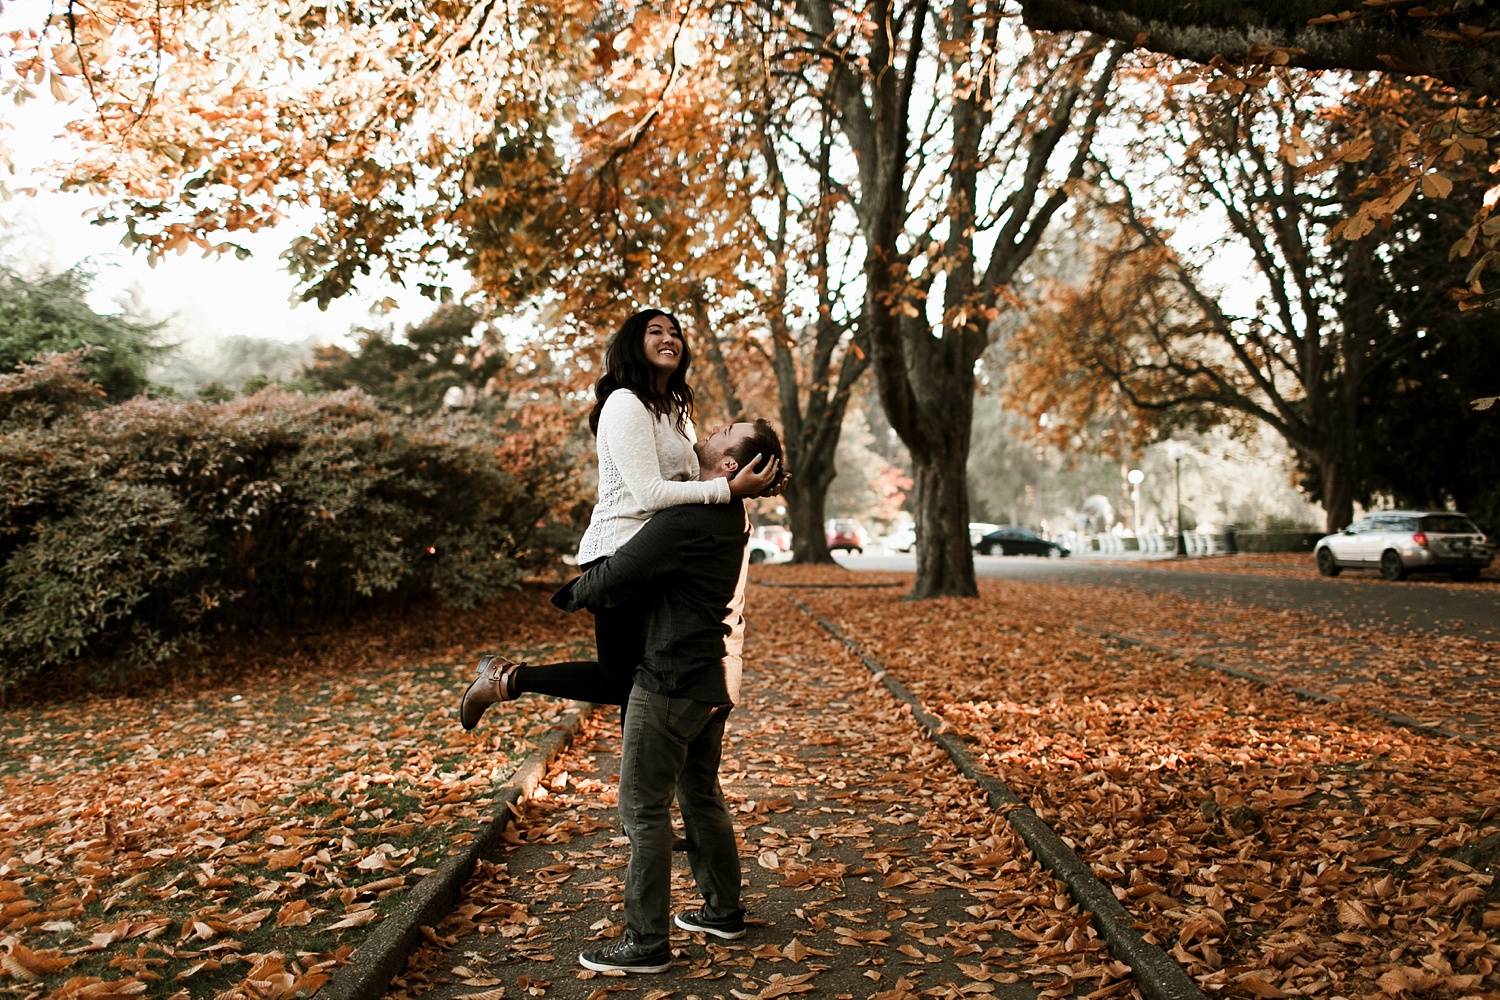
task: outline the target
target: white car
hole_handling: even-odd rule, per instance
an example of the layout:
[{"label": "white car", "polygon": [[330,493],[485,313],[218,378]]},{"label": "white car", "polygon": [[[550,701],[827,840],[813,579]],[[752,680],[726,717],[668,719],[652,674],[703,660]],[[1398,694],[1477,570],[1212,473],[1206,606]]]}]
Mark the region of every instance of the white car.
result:
[{"label": "white car", "polygon": [[1374,514],[1354,523],[1341,532],[1323,537],[1315,545],[1314,556],[1319,572],[1326,576],[1336,576],[1345,568],[1377,568],[1387,580],[1401,580],[1413,572],[1447,572],[1456,580],[1472,580],[1493,561],[1494,543],[1463,514],[1458,512],[1396,510]]},{"label": "white car", "polygon": [[747,542],[747,547],[750,564],[758,564],[776,560],[782,555],[782,550],[767,540],[752,535]]},{"label": "white car", "polygon": [[895,530],[885,537],[884,544],[889,550],[905,553],[910,552],[915,544],[916,534],[914,525],[906,525]]}]

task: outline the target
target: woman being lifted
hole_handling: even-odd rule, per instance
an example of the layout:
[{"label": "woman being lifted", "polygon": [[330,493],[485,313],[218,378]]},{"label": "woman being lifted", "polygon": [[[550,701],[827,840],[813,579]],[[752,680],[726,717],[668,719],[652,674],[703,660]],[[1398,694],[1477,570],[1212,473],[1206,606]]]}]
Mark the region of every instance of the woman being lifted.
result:
[{"label": "woman being lifted", "polygon": [[[785,481],[774,461],[758,472],[752,460],[729,479],[698,482],[699,466],[694,450],[693,393],[686,379],[692,356],[675,316],[658,309],[646,309],[627,318],[607,347],[605,374],[595,385],[596,402],[588,419],[595,438],[599,467],[599,497],[577,555],[580,570],[614,553],[657,511],[673,505],[727,503],[733,498],[770,495],[781,490]],[[633,604],[594,611],[597,660],[527,665],[494,653],[480,659],[477,677],[462,696],[459,715],[464,729],[473,729],[488,706],[531,692],[622,707],[628,702],[635,669],[644,653],[644,606]]]}]

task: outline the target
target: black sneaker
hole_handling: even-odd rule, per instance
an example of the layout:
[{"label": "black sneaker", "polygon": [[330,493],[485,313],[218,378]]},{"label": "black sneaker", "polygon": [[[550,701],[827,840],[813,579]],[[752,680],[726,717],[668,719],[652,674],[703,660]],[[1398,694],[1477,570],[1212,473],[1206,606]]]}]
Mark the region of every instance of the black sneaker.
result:
[{"label": "black sneaker", "polygon": [[675,922],[678,927],[693,932],[700,932],[712,935],[725,940],[734,940],[743,937],[747,931],[743,917],[720,919],[706,918],[701,909],[675,915]]},{"label": "black sneaker", "polygon": [[649,952],[626,935],[603,948],[580,953],[579,962],[585,968],[599,972],[619,971],[627,973],[660,973],[669,969],[671,958],[670,947],[665,945]]}]

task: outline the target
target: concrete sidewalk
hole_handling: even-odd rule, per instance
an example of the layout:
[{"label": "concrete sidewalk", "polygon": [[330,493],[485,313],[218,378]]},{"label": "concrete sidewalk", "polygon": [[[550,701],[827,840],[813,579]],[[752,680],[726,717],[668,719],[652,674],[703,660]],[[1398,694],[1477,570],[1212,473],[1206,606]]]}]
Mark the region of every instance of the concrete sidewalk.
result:
[{"label": "concrete sidewalk", "polygon": [[[732,715],[722,775],[741,839],[750,933],[730,944],[680,932],[672,938],[676,960],[666,974],[626,976],[593,973],[578,966],[577,953],[622,931],[621,894],[628,847],[618,830],[614,806],[619,757],[617,716],[613,708],[598,713],[549,770],[541,795],[524,804],[516,825],[477,870],[455,912],[431,931],[387,996],[595,998],[620,990],[644,997],[771,998],[803,993],[843,998],[1132,996],[1139,988],[1059,882],[1043,870],[1010,825],[868,669],[784,595],[759,587],[753,591],[745,702]],[[694,908],[699,903],[682,857],[674,876],[674,911]]]}]

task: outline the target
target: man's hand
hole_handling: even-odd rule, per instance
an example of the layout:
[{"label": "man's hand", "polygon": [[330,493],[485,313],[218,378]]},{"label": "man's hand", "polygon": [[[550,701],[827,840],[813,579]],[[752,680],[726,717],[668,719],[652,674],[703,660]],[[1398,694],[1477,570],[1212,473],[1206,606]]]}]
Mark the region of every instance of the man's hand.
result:
[{"label": "man's hand", "polygon": [[792,476],[790,472],[782,472],[773,483],[760,493],[755,494],[755,498],[760,499],[781,496],[785,491]]}]

